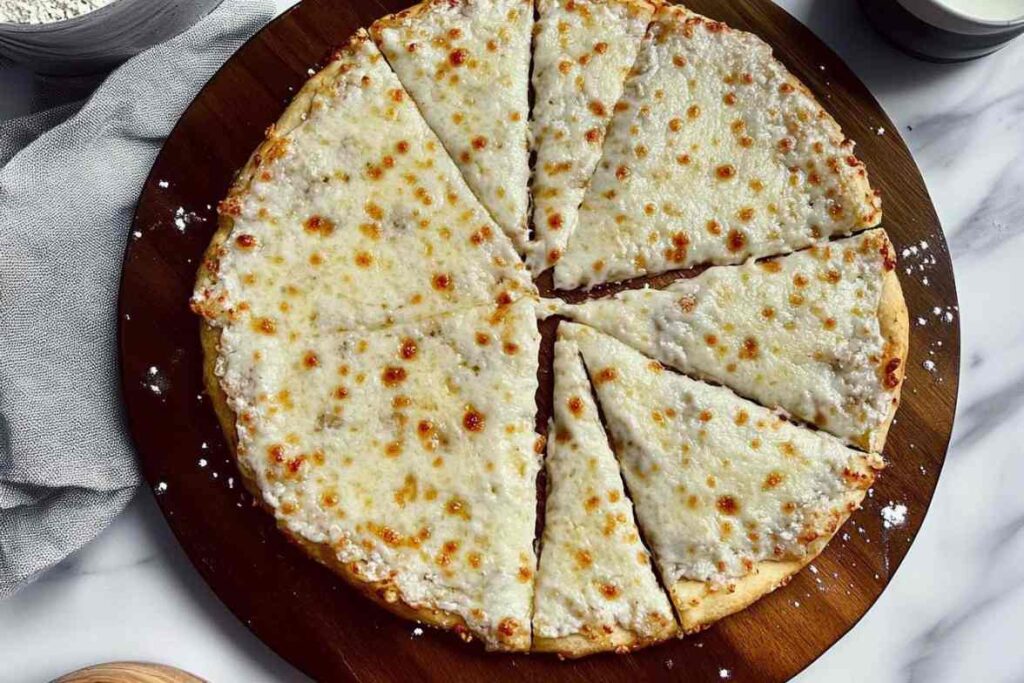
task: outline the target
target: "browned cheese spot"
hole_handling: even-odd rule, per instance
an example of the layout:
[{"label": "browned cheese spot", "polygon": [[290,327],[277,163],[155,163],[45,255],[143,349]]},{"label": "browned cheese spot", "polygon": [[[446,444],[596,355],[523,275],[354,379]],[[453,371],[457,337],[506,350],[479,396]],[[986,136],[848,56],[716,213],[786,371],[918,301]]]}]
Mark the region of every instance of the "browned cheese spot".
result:
[{"label": "browned cheese spot", "polygon": [[407,373],[405,369],[401,367],[391,366],[386,366],[382,373],[382,382],[387,387],[394,387],[403,382],[407,377]]},{"label": "browned cheese spot", "polygon": [[463,418],[463,425],[466,430],[472,432],[482,432],[485,426],[485,415],[470,405],[466,407]]},{"label": "browned cheese spot", "polygon": [[325,237],[333,233],[335,226],[332,220],[314,214],[303,223],[304,230],[308,233],[315,234]]},{"label": "browned cheese spot", "polygon": [[567,404],[570,411],[575,417],[579,417],[583,414],[584,404],[581,398],[577,396],[574,396],[568,399]]},{"label": "browned cheese spot", "polygon": [[739,358],[746,360],[753,360],[757,358],[759,354],[758,345],[757,341],[752,337],[748,337],[743,340],[742,345],[738,352]]},{"label": "browned cheese spot", "polygon": [[444,273],[435,274],[432,279],[432,285],[435,290],[442,291],[451,291],[453,288],[453,281],[451,275]]},{"label": "browned cheese spot", "polygon": [[399,353],[400,357],[406,360],[411,360],[416,356],[418,348],[415,340],[411,338],[404,338],[401,343]]},{"label": "browned cheese spot", "polygon": [[726,240],[727,248],[730,252],[735,253],[742,251],[746,245],[746,236],[741,232],[735,229],[729,231]]},{"label": "browned cheese spot", "polygon": [[720,180],[730,180],[736,176],[736,168],[731,164],[724,164],[718,166],[715,170],[716,177]]}]

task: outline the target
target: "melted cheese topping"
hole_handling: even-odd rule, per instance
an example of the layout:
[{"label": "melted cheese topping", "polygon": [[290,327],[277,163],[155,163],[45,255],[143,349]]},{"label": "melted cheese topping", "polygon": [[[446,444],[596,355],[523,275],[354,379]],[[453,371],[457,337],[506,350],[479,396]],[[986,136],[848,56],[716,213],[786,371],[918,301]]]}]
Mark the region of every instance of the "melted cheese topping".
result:
[{"label": "melted cheese topping", "polygon": [[556,638],[579,633],[596,639],[606,634],[605,627],[617,627],[630,631],[642,640],[665,635],[674,625],[672,611],[651,570],[649,556],[641,542],[633,517],[632,505],[626,497],[615,457],[609,447],[575,341],[560,338],[555,346],[554,374],[555,378],[553,420],[548,442],[547,468],[549,489],[535,600],[534,631],[537,637]]},{"label": "melted cheese topping", "polygon": [[252,180],[222,203],[221,211],[233,218],[233,227],[224,244],[207,260],[192,305],[214,325],[251,325],[255,332],[281,336],[326,332],[417,318],[492,301],[503,294],[535,290],[513,247],[477,201],[372,42],[363,34],[330,65],[337,75],[321,84],[305,119],[293,130],[274,134],[256,160]]},{"label": "melted cheese topping", "polygon": [[664,290],[645,289],[622,292],[614,297],[561,308],[562,314],[592,326],[685,373],[711,379],[769,407],[779,408],[802,420],[810,422],[860,448],[870,442],[869,435],[886,424],[896,388],[887,376],[885,345],[877,320],[884,276],[895,266],[889,241],[880,229],[770,261],[710,268],[696,278],[678,281]]},{"label": "melted cheese topping", "polygon": [[536,93],[532,124],[536,163],[532,187],[535,240],[531,245],[530,262],[533,273],[541,272],[558,261],[576,224],[586,185],[599,160],[606,127],[622,91],[624,80],[635,59],[644,31],[653,12],[653,6],[631,0],[539,0],[533,63],[533,84]]},{"label": "melted cheese topping", "polygon": [[528,88],[533,7],[531,0],[430,0],[412,9],[377,22],[371,29],[381,49],[462,172],[469,185],[500,225],[520,248],[526,245],[529,170],[528,153]]},{"label": "melted cheese topping", "polygon": [[510,306],[488,306],[387,329],[284,339],[251,334],[235,325],[224,329],[217,372],[237,418],[239,466],[256,482],[282,526],[314,543],[327,545],[364,580],[392,582],[395,598],[413,606],[441,609],[462,616],[471,630],[493,648],[524,649],[529,643],[535,557],[533,551],[538,463],[534,426],[538,333],[533,302],[525,298]]},{"label": "melted cheese topping", "polygon": [[791,425],[767,409],[736,396],[731,391],[677,375],[612,338],[570,322],[566,334],[577,340],[595,387],[640,523],[667,586],[686,579],[724,585],[753,571],[757,561],[803,558],[809,543],[834,531],[857,486],[866,486],[870,480],[858,463],[861,456],[830,436]]},{"label": "melted cheese topping", "polygon": [[555,286],[564,289],[687,267],[699,263],[740,263],[749,257],[783,253],[807,246],[820,237],[876,225],[880,219],[879,201],[868,186],[865,168],[852,154],[853,146],[805,88],[772,57],[770,48],[756,37],[673,6],[664,6],[656,13],[610,125],[602,157],[580,208],[579,224],[555,270]]}]

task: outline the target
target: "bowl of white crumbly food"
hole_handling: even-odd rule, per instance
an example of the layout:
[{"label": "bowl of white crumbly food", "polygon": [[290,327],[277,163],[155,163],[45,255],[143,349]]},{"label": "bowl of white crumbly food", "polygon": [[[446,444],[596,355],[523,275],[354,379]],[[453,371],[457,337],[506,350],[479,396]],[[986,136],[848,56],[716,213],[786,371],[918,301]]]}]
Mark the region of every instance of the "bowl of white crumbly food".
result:
[{"label": "bowl of white crumbly food", "polygon": [[86,74],[104,71],[153,45],[173,37],[191,26],[222,0],[0,0],[0,63],[17,63],[44,74]]}]

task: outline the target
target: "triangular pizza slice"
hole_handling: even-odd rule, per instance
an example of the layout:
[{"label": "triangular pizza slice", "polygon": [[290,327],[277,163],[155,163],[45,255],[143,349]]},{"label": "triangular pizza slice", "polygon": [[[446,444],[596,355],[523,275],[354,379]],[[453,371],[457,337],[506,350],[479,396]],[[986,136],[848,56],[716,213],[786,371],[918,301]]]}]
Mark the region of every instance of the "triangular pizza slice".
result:
[{"label": "triangular pizza slice", "polygon": [[227,433],[235,436],[238,465],[248,484],[290,537],[373,599],[399,614],[480,638],[489,649],[529,650],[536,556],[533,549],[540,442],[534,430],[538,335],[533,301],[522,299],[510,305],[486,306],[383,329],[301,337],[253,336],[230,326],[221,333],[219,361],[215,351],[216,337],[206,327],[207,383]]},{"label": "triangular pizza slice", "polygon": [[654,16],[609,127],[601,161],[591,179],[580,210],[579,223],[555,269],[555,286],[567,289],[709,263],[724,264],[801,249],[828,235],[848,233],[879,224],[881,213],[879,198],[869,185],[865,167],[853,154],[853,145],[805,87],[791,75],[759,38],[675,6],[663,5]]},{"label": "triangular pizza slice", "polygon": [[198,276],[192,307],[212,325],[250,325],[261,334],[316,333],[381,325],[514,297],[535,290],[512,244],[479,203],[366,32],[361,30],[300,92],[241,173],[228,198],[220,206],[221,222]]},{"label": "triangular pizza slice", "polygon": [[459,167],[470,187],[517,247],[525,249],[528,236],[527,224],[529,171],[528,138],[530,49],[533,20],[533,0],[426,0],[420,4],[377,21],[369,30],[425,117]]},{"label": "triangular pizza slice", "polygon": [[534,240],[531,244],[529,263],[535,275],[558,262],[577,223],[578,211],[587,183],[599,160],[607,126],[655,6],[645,0],[538,0],[538,19],[536,24],[533,69],[535,97],[531,126],[536,158],[532,183]]},{"label": "triangular pizza slice", "polygon": [[908,348],[908,315],[895,269],[895,252],[884,231],[878,229],[771,260],[737,266],[712,267],[693,279],[680,280],[663,290],[641,289],[566,307],[559,312],[579,322],[586,323],[683,372],[716,381],[764,405],[783,410],[862,449],[880,452],[898,403]]},{"label": "triangular pizza slice", "polygon": [[616,459],[609,447],[577,345],[572,339],[559,338],[555,344],[553,414],[546,461],[548,493],[535,596],[534,649],[574,657],[601,651],[629,651],[675,635],[677,628],[670,604],[655,577],[634,520],[632,505],[626,497]]},{"label": "triangular pizza slice", "polygon": [[686,632],[694,631],[743,608],[780,585],[821,552],[833,534],[859,504],[883,464],[880,457],[852,450],[830,435],[790,424],[768,409],[741,398],[729,390],[678,375],[613,338],[571,322],[566,334],[577,341],[593,384],[642,530]]}]

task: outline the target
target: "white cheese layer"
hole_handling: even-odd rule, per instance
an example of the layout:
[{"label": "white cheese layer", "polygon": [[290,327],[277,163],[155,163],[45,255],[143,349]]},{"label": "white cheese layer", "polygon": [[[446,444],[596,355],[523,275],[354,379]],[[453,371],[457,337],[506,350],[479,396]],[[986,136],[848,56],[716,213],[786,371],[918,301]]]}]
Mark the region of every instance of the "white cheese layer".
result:
[{"label": "white cheese layer", "polygon": [[858,454],[828,435],[792,425],[765,408],[737,396],[725,388],[710,385],[673,373],[609,336],[569,322],[565,335],[577,340],[594,386],[642,529],[667,586],[686,579],[725,585],[753,571],[759,561],[803,558],[810,542],[833,531],[849,503],[848,494],[866,480]]},{"label": "white cheese layer", "polygon": [[502,294],[535,290],[512,245],[476,199],[371,40],[363,33],[327,67],[336,74],[323,80],[304,120],[292,130],[275,132],[257,161],[251,182],[224,201],[220,210],[233,218],[233,230],[205,267],[213,276],[198,285],[193,306],[215,326],[230,323],[301,335],[408,320],[493,301]]},{"label": "white cheese layer", "polygon": [[561,314],[594,327],[680,371],[718,382],[764,405],[781,409],[862,448],[869,441],[868,435],[886,424],[895,391],[886,384],[885,341],[879,327],[878,311],[884,277],[896,264],[886,256],[893,251],[883,230],[875,230],[770,261],[734,266],[712,267],[693,279],[680,280],[663,290],[641,289],[561,308]]},{"label": "white cheese layer", "polygon": [[839,127],[797,80],[772,56],[770,48],[758,38],[674,6],[665,5],[655,14],[608,130],[602,158],[591,180],[580,210],[579,224],[555,270],[555,286],[567,289],[707,263],[739,263],[750,257],[792,252],[832,233],[844,233],[878,224],[881,212],[862,165],[853,155],[853,142],[844,141]]},{"label": "white cheese layer", "polygon": [[238,419],[238,457],[241,468],[254,479],[282,526],[312,542],[331,545],[337,557],[368,581],[391,581],[398,599],[412,606],[446,610],[464,618],[470,630],[492,648],[525,647],[529,641],[535,558],[533,549],[538,461],[534,428],[538,334],[534,302],[524,299],[510,306],[487,306],[381,330],[297,337],[254,335],[246,327],[224,327],[217,373]]},{"label": "white cheese layer", "polygon": [[587,183],[599,160],[606,127],[622,91],[624,81],[635,59],[643,34],[653,12],[653,5],[634,0],[538,0],[538,19],[536,24],[532,75],[535,97],[531,126],[536,161],[532,184],[534,237],[529,260],[532,272],[539,273],[558,261],[577,223],[578,211]]},{"label": "white cheese layer", "polygon": [[674,619],[667,598],[658,585],[634,521],[632,505],[626,497],[617,464],[606,438],[576,342],[560,338],[555,345],[553,422],[548,439],[547,469],[549,489],[535,596],[534,631],[536,637],[555,638],[576,634],[598,638],[607,633],[605,626],[626,629],[640,639],[655,638],[671,629]]},{"label": "white cheese layer", "polygon": [[373,36],[427,120],[461,170],[470,187],[517,247],[525,248],[528,236],[527,225],[529,169],[528,152],[528,93],[533,5],[531,0],[428,0],[412,9],[384,19],[371,26]]}]

